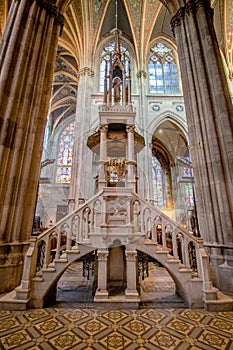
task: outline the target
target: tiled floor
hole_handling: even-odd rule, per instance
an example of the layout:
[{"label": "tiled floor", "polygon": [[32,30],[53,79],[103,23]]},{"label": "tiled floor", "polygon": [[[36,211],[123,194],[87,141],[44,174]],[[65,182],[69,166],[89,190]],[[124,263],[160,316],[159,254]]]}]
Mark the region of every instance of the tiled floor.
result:
[{"label": "tiled floor", "polygon": [[[141,305],[146,306],[148,300],[153,300],[149,308],[144,308],[137,310],[122,310],[121,308],[112,310],[97,307],[93,304],[92,291],[92,283],[83,277],[81,265],[77,263],[70,266],[58,283],[57,296],[57,304],[52,307],[41,309],[32,309],[22,312],[0,310],[0,349],[22,350],[26,349],[35,350],[48,350],[55,349],[64,350],[79,349],[88,350],[92,349],[101,350],[134,350],[138,349],[157,350],[161,349],[168,350],[195,350],[199,349],[206,350],[233,350],[233,312],[209,313],[203,310],[192,310],[183,308],[184,303],[178,299],[175,293],[174,284],[163,269],[159,269],[154,266],[150,266],[150,275],[141,284],[141,296],[144,301]],[[80,308],[81,304],[86,308]]]},{"label": "tiled floor", "polygon": [[141,349],[164,349],[169,350],[174,349],[185,350],[210,349],[217,350],[222,349],[233,350],[233,312],[209,313],[203,310],[175,309],[152,309],[130,310],[108,310],[56,308],[46,308],[42,309],[31,309],[25,312],[13,311],[0,311],[0,349],[24,349],[37,350],[62,349],[60,350],[81,349],[117,350],[124,349],[128,350]]}]

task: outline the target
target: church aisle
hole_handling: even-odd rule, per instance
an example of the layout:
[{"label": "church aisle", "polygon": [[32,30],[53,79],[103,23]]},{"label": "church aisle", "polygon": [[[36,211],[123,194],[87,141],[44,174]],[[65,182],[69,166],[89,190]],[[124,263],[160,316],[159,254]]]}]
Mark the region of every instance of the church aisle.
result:
[{"label": "church aisle", "polygon": [[23,349],[38,350],[60,349],[65,350],[88,350],[92,349],[101,350],[128,350],[145,349],[156,350],[163,349],[170,350],[174,349],[179,350],[233,350],[233,312],[221,312],[211,313],[204,310],[176,309],[151,309],[129,310],[105,310],[73,308],[46,308],[42,309],[30,309],[24,312],[0,310],[0,349],[25,350]]}]

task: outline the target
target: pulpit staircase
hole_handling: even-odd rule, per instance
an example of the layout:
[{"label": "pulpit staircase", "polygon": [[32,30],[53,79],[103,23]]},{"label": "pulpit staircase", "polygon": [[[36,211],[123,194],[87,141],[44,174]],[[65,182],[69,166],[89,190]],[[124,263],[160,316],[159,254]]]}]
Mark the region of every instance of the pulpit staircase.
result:
[{"label": "pulpit staircase", "polygon": [[109,248],[116,242],[126,247],[127,252],[135,252],[139,251],[148,255],[164,266],[173,278],[176,286],[176,291],[190,308],[205,308],[209,310],[232,310],[233,301],[213,287],[210,277],[208,257],[203,246],[203,239],[195,237],[178,225],[149,202],[143,199],[130,188],[111,188],[107,187],[84,203],[77,209],[63,218],[52,227],[37,236],[31,236],[30,245],[25,258],[24,269],[20,286],[0,299],[0,308],[5,309],[23,310],[29,307],[39,308],[44,306],[47,301],[55,295],[56,286],[59,279],[70,264],[93,251],[100,252]]}]

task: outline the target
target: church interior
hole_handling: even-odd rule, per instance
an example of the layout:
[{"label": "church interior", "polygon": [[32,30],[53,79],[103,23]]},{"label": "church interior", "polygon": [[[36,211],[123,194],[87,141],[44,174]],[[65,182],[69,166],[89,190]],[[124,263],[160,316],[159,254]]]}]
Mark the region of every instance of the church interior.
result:
[{"label": "church interior", "polygon": [[233,349],[233,106],[233,0],[0,0],[0,280],[0,348],[5,349],[164,349]]}]

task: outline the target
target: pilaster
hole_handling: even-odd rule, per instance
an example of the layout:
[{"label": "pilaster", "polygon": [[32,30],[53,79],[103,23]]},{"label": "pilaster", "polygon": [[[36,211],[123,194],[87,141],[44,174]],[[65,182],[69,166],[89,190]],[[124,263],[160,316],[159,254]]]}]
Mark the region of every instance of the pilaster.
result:
[{"label": "pilaster", "polygon": [[137,289],[137,271],[136,267],[137,259],[137,251],[125,251],[126,260],[127,280],[127,287],[125,291],[126,298],[133,299],[138,299],[139,295]]},{"label": "pilaster", "polygon": [[107,266],[109,251],[107,250],[99,250],[97,251],[98,265],[98,274],[97,289],[96,291],[94,300],[97,301],[101,300],[99,299],[104,299],[108,298],[107,283]]}]

